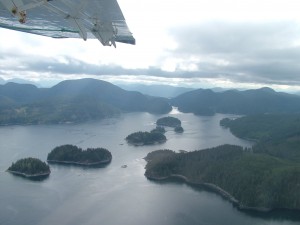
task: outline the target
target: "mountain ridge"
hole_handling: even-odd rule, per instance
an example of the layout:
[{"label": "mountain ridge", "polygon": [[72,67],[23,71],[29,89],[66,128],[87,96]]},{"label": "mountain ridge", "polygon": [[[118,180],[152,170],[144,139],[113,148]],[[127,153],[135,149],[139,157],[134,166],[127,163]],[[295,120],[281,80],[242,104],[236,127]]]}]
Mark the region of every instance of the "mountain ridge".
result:
[{"label": "mountain ridge", "polygon": [[0,117],[0,124],[26,124],[78,122],[94,119],[99,119],[109,117],[120,114],[122,112],[134,112],[138,111],[161,114],[170,112],[171,108],[166,99],[162,98],[146,96],[138,92],[132,92],[126,91],[108,82],[87,78],[85,79],[64,81],[50,88],[39,88],[30,84],[24,84],[8,83],[4,85],[0,85]]},{"label": "mountain ridge", "polygon": [[215,92],[209,89],[199,89],[185,93],[177,97],[170,100],[171,104],[177,107],[181,112],[189,112],[200,115],[212,115],[216,113],[220,113],[239,114],[243,115],[265,113],[280,113],[291,112],[295,113],[300,112],[300,97],[296,95],[281,92],[277,92],[270,88],[265,87],[258,89],[252,89],[243,91],[233,90],[229,90],[222,92]]}]

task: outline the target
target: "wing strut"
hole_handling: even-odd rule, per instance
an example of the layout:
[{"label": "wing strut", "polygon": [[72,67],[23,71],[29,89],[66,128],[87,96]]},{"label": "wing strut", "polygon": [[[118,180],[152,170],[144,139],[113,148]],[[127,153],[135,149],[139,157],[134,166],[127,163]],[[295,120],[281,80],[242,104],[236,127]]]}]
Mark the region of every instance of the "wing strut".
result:
[{"label": "wing strut", "polygon": [[13,16],[17,17],[19,22],[23,24],[24,22],[25,24],[26,20],[27,15],[26,10],[32,9],[46,4],[52,0],[42,0],[24,5],[22,0],[1,0],[2,4],[5,6],[8,11],[12,13]]}]

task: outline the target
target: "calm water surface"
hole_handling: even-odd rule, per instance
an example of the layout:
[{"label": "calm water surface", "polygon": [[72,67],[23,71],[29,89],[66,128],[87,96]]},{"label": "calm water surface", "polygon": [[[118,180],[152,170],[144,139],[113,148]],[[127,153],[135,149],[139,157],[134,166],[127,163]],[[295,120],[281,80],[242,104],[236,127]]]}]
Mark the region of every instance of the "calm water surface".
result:
[{"label": "calm water surface", "polygon": [[[251,146],[250,142],[243,141],[231,135],[229,131],[219,126],[220,119],[229,116],[219,115],[211,117],[202,117],[191,114],[178,114],[174,115],[182,121],[182,125],[185,131],[183,134],[176,134],[171,128],[166,132],[167,142],[159,145],[136,147],[127,145],[124,139],[128,134],[137,131],[149,131],[155,127],[155,121],[162,116],[145,113],[130,113],[117,118],[75,125],[31,126],[16,126],[0,127],[0,225],[21,225],[28,224],[51,225],[55,224],[64,225],[94,225],[98,224],[113,225],[151,225],[181,225],[188,224],[211,225],[233,225],[237,224],[250,225],[291,225],[300,224],[295,218],[282,213],[276,213],[266,216],[247,214],[239,211],[228,202],[216,194],[178,183],[159,183],[148,181],[144,176],[145,157],[148,152],[159,149],[185,150],[190,151],[216,146],[222,144],[236,144],[244,146]],[[104,147],[113,153],[113,162],[104,168],[90,169],[68,166],[51,165],[51,174],[49,178],[41,182],[27,180],[23,178],[14,176],[4,171],[15,161],[24,157],[37,157],[45,161],[48,153],[55,147],[64,144],[73,144],[83,148],[92,147]],[[127,164],[127,168],[120,167]]]}]

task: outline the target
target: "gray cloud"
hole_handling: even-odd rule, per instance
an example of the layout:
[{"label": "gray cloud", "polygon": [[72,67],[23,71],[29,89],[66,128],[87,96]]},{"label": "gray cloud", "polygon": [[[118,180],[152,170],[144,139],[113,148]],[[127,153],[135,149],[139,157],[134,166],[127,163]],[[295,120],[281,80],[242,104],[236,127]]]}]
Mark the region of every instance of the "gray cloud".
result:
[{"label": "gray cloud", "polygon": [[[17,53],[9,52],[4,52],[0,50],[0,54],[3,56],[0,61],[3,60],[3,63],[0,63],[0,71],[4,74],[7,73],[4,71],[15,71],[16,73],[29,72],[33,71],[37,73],[48,73],[52,74],[73,75],[91,75],[95,76],[100,75],[134,75],[136,76],[141,75],[145,75],[157,77],[164,77],[168,78],[181,77],[197,77],[201,76],[201,73],[189,73],[185,71],[179,70],[174,72],[170,72],[164,71],[157,67],[150,67],[147,69],[126,69],[120,66],[116,65],[99,65],[91,64],[69,57],[61,57],[58,59],[49,57],[33,56],[22,56]],[[4,63],[5,61],[14,61],[16,58],[18,65],[13,64],[11,65]]]},{"label": "gray cloud", "polygon": [[[161,61],[164,61],[167,57],[179,59],[185,63],[193,63],[198,69],[195,71],[187,71],[178,65],[177,69],[172,72],[165,71],[157,67],[150,67],[147,69],[126,69],[116,65],[97,65],[84,62],[67,56],[58,58],[34,56],[34,55],[23,55],[17,52],[7,52],[0,48],[0,72],[3,74],[9,74],[12,70],[16,73],[28,72],[43,73],[56,75],[60,74],[65,75],[112,75],[116,76],[121,75],[144,75],[156,77],[173,78],[207,78],[228,80],[233,82],[248,83],[273,84],[300,85],[300,27],[298,24],[289,22],[259,23],[239,23],[209,22],[211,23],[196,24],[183,27],[175,27],[169,30],[169,34],[177,44],[177,49],[169,50]],[[192,62],[188,62],[190,58],[199,59]],[[17,63],[6,63],[15,61]]]},{"label": "gray cloud", "polygon": [[[300,54],[300,28],[298,24],[286,22],[268,23],[236,23],[212,22],[210,23],[202,24],[184,27],[178,27],[170,30],[170,34],[178,45],[176,49],[169,52],[169,54],[182,59],[193,56],[203,60],[198,63],[199,72],[209,75],[213,78],[221,77],[227,79],[238,82],[248,82],[255,83],[300,85],[300,68],[299,64]],[[206,57],[210,59],[210,62],[205,61]],[[220,64],[220,60],[226,63]]]},{"label": "gray cloud", "polygon": [[213,54],[228,54],[244,52],[251,52],[266,49],[282,49],[293,45],[293,41],[299,39],[300,35],[299,33],[300,29],[299,25],[295,23],[284,22],[272,23],[236,23],[214,22],[198,24],[182,27],[171,28],[169,33],[173,36],[175,40],[179,45],[178,50],[182,52],[199,52]]}]

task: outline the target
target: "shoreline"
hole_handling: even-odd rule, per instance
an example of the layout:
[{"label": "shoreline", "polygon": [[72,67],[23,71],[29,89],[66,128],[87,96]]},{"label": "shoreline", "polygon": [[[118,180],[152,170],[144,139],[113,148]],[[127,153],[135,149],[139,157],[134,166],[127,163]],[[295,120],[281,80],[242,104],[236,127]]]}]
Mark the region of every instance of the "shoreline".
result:
[{"label": "shoreline", "polygon": [[24,173],[16,171],[10,170],[6,170],[6,172],[12,173],[12,174],[20,176],[31,179],[35,179],[44,178],[48,177],[50,175],[51,171],[45,173],[29,174]]},{"label": "shoreline", "polygon": [[[50,122],[33,122],[25,123],[27,122],[21,123],[23,122],[15,123],[0,123],[0,127],[17,126],[30,126],[47,125],[53,126],[58,125],[74,125],[88,122],[99,121],[105,119],[117,118],[120,114],[116,114],[114,115],[101,118],[89,119],[74,121],[68,121]],[[126,113],[125,111],[124,113]]]},{"label": "shoreline", "polygon": [[[186,177],[182,175],[178,174],[172,174],[169,176],[163,177],[159,177],[147,176],[145,173],[146,178],[150,180],[157,181],[166,181],[173,178],[178,179],[185,182],[185,183],[189,185],[200,186],[207,188],[215,193],[220,195],[230,202],[236,207],[240,210],[245,211],[252,211],[265,213],[270,212],[276,209],[278,208],[253,207],[250,207],[242,204],[235,198],[229,193],[220,187],[212,183],[208,183],[202,182],[204,183],[193,182],[191,181]],[[295,209],[285,209],[288,210],[297,210]]]},{"label": "shoreline", "polygon": [[168,140],[157,141],[150,143],[146,143],[146,144],[142,142],[137,143],[131,142],[130,142],[126,140],[129,145],[136,146],[143,146],[156,145],[161,144],[166,142]]},{"label": "shoreline", "polygon": [[68,161],[52,160],[47,160],[48,163],[59,164],[69,165],[84,166],[91,167],[98,166],[110,163],[112,159],[112,158],[109,159],[96,162],[88,163],[89,162],[83,163],[85,162]]}]

